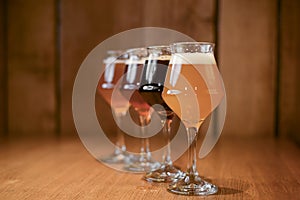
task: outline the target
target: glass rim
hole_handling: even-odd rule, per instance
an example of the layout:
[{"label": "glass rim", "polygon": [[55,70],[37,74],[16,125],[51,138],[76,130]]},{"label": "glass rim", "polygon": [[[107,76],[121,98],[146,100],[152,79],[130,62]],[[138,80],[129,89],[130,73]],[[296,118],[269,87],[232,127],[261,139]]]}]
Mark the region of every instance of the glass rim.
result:
[{"label": "glass rim", "polygon": [[215,45],[215,43],[209,42],[207,42],[203,41],[205,42],[200,42],[194,41],[196,42],[177,42],[170,44],[170,46],[181,45],[199,45],[197,46],[204,45],[210,45],[214,47]]},{"label": "glass rim", "polygon": [[112,57],[116,59],[117,60],[124,60],[128,58],[128,53],[124,50],[107,50],[107,55],[108,55],[105,59],[109,57]]},{"label": "glass rim", "polygon": [[153,45],[155,46],[151,46],[147,47],[147,50],[149,54],[149,57],[152,53],[153,54],[157,56],[169,55],[170,57],[171,53],[171,47],[168,45]]},{"label": "glass rim", "polygon": [[137,48],[131,48],[126,50],[125,52],[129,54],[142,51],[147,51],[147,48],[145,47],[139,47]]},{"label": "glass rim", "polygon": [[107,50],[107,54],[122,54],[126,51],[123,50]]},{"label": "glass rim", "polygon": [[213,53],[215,46],[215,44],[214,43],[206,42],[177,42],[170,45],[172,54],[181,53]]},{"label": "glass rim", "polygon": [[165,49],[170,49],[170,45],[151,45],[153,46],[148,46],[147,49],[149,50],[158,48],[156,49],[162,49],[167,48]]}]

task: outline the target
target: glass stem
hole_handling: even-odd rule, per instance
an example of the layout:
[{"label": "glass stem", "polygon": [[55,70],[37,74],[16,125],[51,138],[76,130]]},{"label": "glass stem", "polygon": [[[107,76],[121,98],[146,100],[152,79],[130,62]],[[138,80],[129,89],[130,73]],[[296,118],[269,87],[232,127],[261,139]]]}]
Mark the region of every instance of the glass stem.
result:
[{"label": "glass stem", "polygon": [[150,114],[149,116],[141,115],[139,116],[141,127],[141,134],[142,138],[141,139],[141,146],[140,153],[141,155],[140,160],[141,162],[145,162],[150,159],[151,153],[150,155],[149,144],[149,140],[148,138],[144,138],[145,134],[145,126],[149,123],[150,119]]},{"label": "glass stem", "polygon": [[170,165],[172,165],[171,154],[170,136],[171,134],[171,127],[172,119],[167,118],[164,124],[164,126],[163,133],[166,139],[167,143],[167,148],[164,154],[163,159],[163,163],[165,166]]},{"label": "glass stem", "polygon": [[187,174],[190,176],[198,176],[197,165],[196,166],[197,158],[196,151],[197,139],[197,135],[198,129],[195,127],[189,127],[188,129],[187,127],[188,143],[189,146],[188,151],[188,157]]},{"label": "glass stem", "polygon": [[[117,139],[116,144],[115,153],[119,153],[124,152],[126,151],[125,140],[124,141],[124,136],[120,129],[118,127],[117,132]],[[126,113],[121,112],[119,113],[115,112],[117,123],[120,124],[122,123],[122,118]]]}]

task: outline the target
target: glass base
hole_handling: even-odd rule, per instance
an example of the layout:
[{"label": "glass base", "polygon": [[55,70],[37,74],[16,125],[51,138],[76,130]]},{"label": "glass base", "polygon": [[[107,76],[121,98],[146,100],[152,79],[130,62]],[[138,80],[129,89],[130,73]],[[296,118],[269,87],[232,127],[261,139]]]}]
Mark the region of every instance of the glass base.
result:
[{"label": "glass base", "polygon": [[202,179],[197,175],[192,176],[190,175],[185,175],[184,178],[170,184],[167,190],[172,193],[180,194],[185,195],[209,195],[217,193],[218,189],[217,186],[214,185],[205,181]]},{"label": "glass base", "polygon": [[125,170],[133,172],[147,172],[155,170],[160,167],[160,163],[159,162],[155,162],[151,160],[150,161],[146,161],[142,162],[138,161],[132,163],[124,167]]},{"label": "glass base", "polygon": [[150,172],[145,175],[144,178],[146,181],[153,182],[172,182],[182,178],[184,175],[184,173],[180,170],[172,165],[161,165],[161,167],[160,168]]},{"label": "glass base", "polygon": [[114,154],[112,155],[105,158],[103,158],[99,159],[103,162],[111,164],[118,164],[125,163],[129,163],[130,158],[123,154],[120,154],[116,155]]},{"label": "glass base", "polygon": [[128,154],[128,153],[120,148],[117,147],[114,152],[115,153],[113,153],[109,156],[102,158],[100,158],[100,161],[111,164],[126,164],[130,163],[133,158],[133,155]]}]

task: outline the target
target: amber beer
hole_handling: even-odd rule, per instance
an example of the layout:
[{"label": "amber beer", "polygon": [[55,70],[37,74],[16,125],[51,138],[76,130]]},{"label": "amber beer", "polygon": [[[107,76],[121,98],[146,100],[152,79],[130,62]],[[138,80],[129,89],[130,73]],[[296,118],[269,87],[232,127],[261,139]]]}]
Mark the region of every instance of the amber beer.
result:
[{"label": "amber beer", "polygon": [[[120,91],[125,98],[129,101],[133,108],[140,114],[145,116],[149,114],[150,107],[149,105],[142,97],[139,93],[139,88],[141,76],[145,61],[145,58],[137,58],[133,56],[130,56],[132,57],[128,59],[125,64],[125,71],[122,82],[122,86],[120,90]],[[143,51],[142,50],[136,49],[132,49],[133,52]]]},{"label": "amber beer", "polygon": [[206,195],[215,194],[218,190],[217,186],[203,180],[199,175],[197,168],[197,137],[199,129],[205,120],[209,115],[218,105],[221,101],[224,94],[221,80],[213,53],[214,44],[206,42],[181,42],[170,45],[172,54],[168,71],[165,83],[165,87],[162,96],[165,101],[176,114],[180,117],[186,128],[188,143],[188,155],[187,170],[183,177],[176,182],[172,182],[169,186],[167,190],[173,193],[187,195]]},{"label": "amber beer", "polygon": [[[105,70],[100,79],[98,83],[97,91],[103,98],[116,112],[120,112],[124,111],[124,112],[128,109],[129,105],[129,103],[126,98],[125,98],[120,94],[114,94],[119,98],[114,98],[114,102],[112,107],[112,92],[119,93],[118,87],[117,85],[118,81],[120,81],[123,75],[125,70],[126,54],[122,54],[124,55],[116,55],[106,58],[103,62],[103,63]],[[117,52],[113,51],[110,52],[113,53],[117,54]]]},{"label": "amber beer", "polygon": [[[197,124],[199,123],[209,115],[219,103],[223,97],[222,86],[219,78],[219,74],[215,59],[212,53],[185,53],[177,54],[175,53],[171,59],[166,79],[165,88],[162,94],[163,99],[174,112],[184,121],[192,121]],[[198,107],[200,112],[196,112]]]}]

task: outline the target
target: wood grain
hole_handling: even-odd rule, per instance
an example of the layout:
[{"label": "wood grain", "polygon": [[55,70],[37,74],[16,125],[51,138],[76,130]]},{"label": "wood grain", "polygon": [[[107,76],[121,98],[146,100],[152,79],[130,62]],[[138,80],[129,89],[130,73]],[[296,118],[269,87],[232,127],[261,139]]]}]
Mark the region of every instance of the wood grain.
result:
[{"label": "wood grain", "polygon": [[72,114],[72,94],[73,84],[78,70],[84,59],[92,49],[102,41],[112,35],[113,23],[113,8],[110,2],[103,3],[102,1],[92,0],[85,1],[77,0],[68,0],[64,1],[61,1],[61,93],[61,133],[64,135],[76,134]]},{"label": "wood grain", "polygon": [[8,108],[9,114],[9,130],[12,136],[21,135],[32,135],[53,134],[55,129],[55,103],[54,60],[54,44],[55,46],[54,35],[55,31],[54,22],[55,17],[54,12],[54,0],[36,1],[32,0],[26,1],[12,0],[14,1],[7,1],[8,5],[7,9],[8,29],[7,31],[8,35],[8,82],[9,94],[8,98],[9,104]]},{"label": "wood grain", "polygon": [[[187,199],[187,197],[168,193],[165,189],[167,185],[163,184],[148,183],[142,180],[142,174],[133,174],[115,171],[103,165],[90,156],[78,139],[63,139],[59,140],[47,139],[48,140],[28,141],[24,140],[2,143],[0,147],[0,199],[16,199]],[[299,184],[300,172],[299,174],[300,162],[299,157],[300,149],[295,146],[290,141],[247,137],[222,137],[214,151],[206,158],[198,163],[200,174],[219,186],[219,193],[207,199],[295,199],[300,190]],[[188,197],[188,199],[199,199],[199,197]],[[182,167],[186,163],[177,163]]]},{"label": "wood grain", "polygon": [[227,96],[227,117],[224,132],[229,134],[242,135],[259,135],[272,136],[274,132],[274,113],[275,104],[274,102],[276,62],[276,26],[277,6],[276,1],[267,0],[265,1],[247,1],[231,0],[229,1],[220,1],[219,40],[219,63],[225,84]]},{"label": "wood grain", "polygon": [[215,37],[216,33],[215,26],[215,21],[214,21],[216,13],[215,7],[216,1],[214,0],[210,1],[200,0],[197,1],[193,0],[188,0],[183,3],[182,1],[178,0],[169,0],[163,1],[156,0],[152,1],[145,1],[144,6],[143,4],[144,9],[143,26],[155,26],[173,29],[188,35],[189,36],[198,41],[204,41],[215,42]]},{"label": "wood grain", "polygon": [[[134,28],[146,26],[147,27],[160,27],[173,29],[188,35],[196,40],[214,42],[215,36],[215,21],[214,21],[216,14],[215,6],[216,0],[210,1],[199,0],[201,1],[189,0],[185,1],[183,5],[181,0],[167,0],[163,1],[155,0],[132,1],[116,0],[113,2],[114,22],[113,24],[115,33]],[[134,15],[130,15],[129,13],[134,13]]]},{"label": "wood grain", "polygon": [[300,49],[300,28],[298,24],[298,21],[300,17],[299,8],[300,10],[300,2],[295,0],[281,0],[281,25],[280,29],[281,35],[280,42],[280,90],[280,96],[279,103],[280,101],[279,120],[279,128],[281,136],[291,136],[297,140],[300,144],[300,130],[299,126],[300,112],[300,108],[298,104],[300,101],[300,85],[299,81],[300,67],[299,69],[300,63],[299,55]]},{"label": "wood grain", "polygon": [[139,28],[143,26],[143,19],[145,15],[144,13],[144,9],[143,5],[145,4],[145,0],[138,1],[132,0],[114,0],[112,1],[113,5],[111,12],[113,13],[112,17],[114,22],[110,25],[113,27],[113,33],[116,34],[120,32],[135,28]]},{"label": "wood grain", "polygon": [[0,138],[5,135],[6,135],[6,117],[7,97],[6,93],[7,89],[6,84],[7,83],[6,76],[6,60],[5,62],[6,56],[5,58],[6,51],[5,46],[6,48],[5,36],[6,38],[5,29],[5,17],[6,19],[5,13],[6,15],[5,8],[5,2],[0,4],[0,8],[1,12],[0,17]]}]

